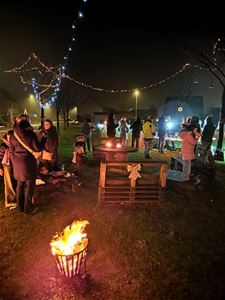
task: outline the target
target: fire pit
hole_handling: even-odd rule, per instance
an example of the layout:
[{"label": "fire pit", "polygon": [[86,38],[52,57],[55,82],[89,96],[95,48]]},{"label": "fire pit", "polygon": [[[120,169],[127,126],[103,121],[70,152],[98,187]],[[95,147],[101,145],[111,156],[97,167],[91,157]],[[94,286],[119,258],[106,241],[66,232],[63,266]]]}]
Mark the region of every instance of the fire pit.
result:
[{"label": "fire pit", "polygon": [[62,233],[57,234],[53,239],[50,244],[52,253],[55,257],[57,267],[59,271],[62,276],[67,278],[71,278],[75,276],[81,276],[86,274],[86,260],[88,245],[88,239],[84,230],[87,224],[90,224],[86,219],[82,221],[75,221],[70,225],[65,228]]}]

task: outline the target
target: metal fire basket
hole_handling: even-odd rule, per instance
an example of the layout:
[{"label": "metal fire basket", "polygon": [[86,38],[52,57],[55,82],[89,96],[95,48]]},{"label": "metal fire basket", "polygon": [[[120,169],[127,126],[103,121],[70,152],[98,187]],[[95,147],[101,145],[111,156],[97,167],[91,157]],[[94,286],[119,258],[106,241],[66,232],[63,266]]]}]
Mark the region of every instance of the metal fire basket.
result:
[{"label": "metal fire basket", "polygon": [[71,255],[61,255],[55,254],[56,264],[59,271],[61,275],[65,277],[70,278],[84,274],[86,274],[86,260],[88,245],[88,239],[82,251],[76,253]]}]

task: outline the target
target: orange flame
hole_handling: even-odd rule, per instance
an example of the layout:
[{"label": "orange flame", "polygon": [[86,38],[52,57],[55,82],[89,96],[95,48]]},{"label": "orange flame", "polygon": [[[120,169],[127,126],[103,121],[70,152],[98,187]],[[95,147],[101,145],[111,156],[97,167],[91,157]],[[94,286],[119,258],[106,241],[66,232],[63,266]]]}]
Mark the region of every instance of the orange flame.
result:
[{"label": "orange flame", "polygon": [[86,232],[85,234],[84,231],[86,225],[90,223],[86,220],[82,220],[80,221],[75,221],[70,225],[65,228],[64,227],[63,233],[60,233],[56,235],[53,239],[50,244],[51,246],[51,250],[53,255],[71,255],[79,252],[83,250],[87,244]]}]

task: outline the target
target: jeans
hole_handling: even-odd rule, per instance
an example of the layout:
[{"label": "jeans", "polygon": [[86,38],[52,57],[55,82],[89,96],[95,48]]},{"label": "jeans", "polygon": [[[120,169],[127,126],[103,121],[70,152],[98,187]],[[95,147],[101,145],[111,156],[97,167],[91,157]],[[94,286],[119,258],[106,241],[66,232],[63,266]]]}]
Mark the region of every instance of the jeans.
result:
[{"label": "jeans", "polygon": [[149,138],[144,138],[144,148],[145,146],[144,153],[146,158],[150,157],[149,152],[152,148],[153,146],[153,139]]},{"label": "jeans", "polygon": [[5,206],[6,206],[11,203],[15,203],[15,180],[13,178],[12,172],[12,168],[13,167],[4,165],[4,184],[5,202]]},{"label": "jeans", "polygon": [[165,136],[159,136],[158,149],[159,152],[163,152],[164,148]]},{"label": "jeans", "polygon": [[188,181],[190,179],[191,171],[191,160],[184,160],[183,163],[183,172],[181,177],[181,181]]},{"label": "jeans", "polygon": [[22,182],[20,181],[17,182],[16,195],[17,205],[20,211],[25,213],[29,213],[31,212],[33,207],[32,202],[32,198],[34,193],[35,183],[35,179],[31,179]]}]

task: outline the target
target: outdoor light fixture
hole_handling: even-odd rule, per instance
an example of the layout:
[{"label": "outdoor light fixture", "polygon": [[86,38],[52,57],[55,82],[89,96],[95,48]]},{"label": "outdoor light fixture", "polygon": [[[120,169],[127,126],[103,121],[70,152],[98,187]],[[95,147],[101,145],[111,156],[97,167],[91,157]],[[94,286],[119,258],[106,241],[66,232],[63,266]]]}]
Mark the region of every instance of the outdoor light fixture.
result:
[{"label": "outdoor light fixture", "polygon": [[137,107],[138,97],[140,94],[140,93],[139,89],[135,89],[133,94],[134,94],[136,100],[135,115],[135,119],[137,119]]},{"label": "outdoor light fixture", "polygon": [[112,148],[112,143],[111,142],[107,142],[106,145],[106,147],[110,148],[111,146]]},{"label": "outdoor light fixture", "polygon": [[62,233],[56,235],[50,243],[51,247],[51,251],[54,256],[56,261],[56,265],[61,275],[67,278],[71,278],[75,276],[82,275],[82,271],[86,272],[86,260],[88,244],[88,239],[86,233],[84,233],[84,229],[89,222],[86,220],[81,221],[75,221],[70,225],[65,228]]},{"label": "outdoor light fixture", "polygon": [[168,129],[172,129],[173,125],[173,123],[171,122],[167,122],[167,127]]}]

